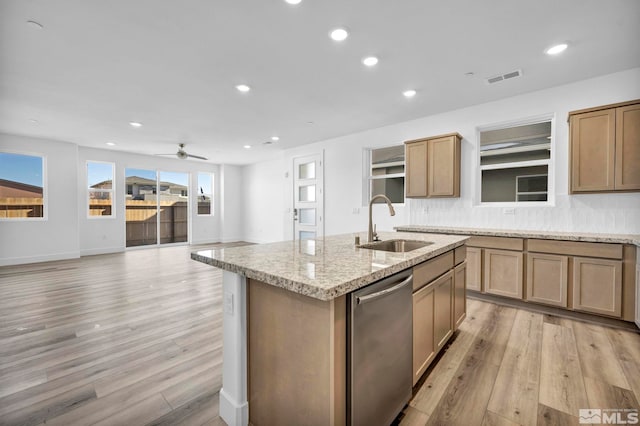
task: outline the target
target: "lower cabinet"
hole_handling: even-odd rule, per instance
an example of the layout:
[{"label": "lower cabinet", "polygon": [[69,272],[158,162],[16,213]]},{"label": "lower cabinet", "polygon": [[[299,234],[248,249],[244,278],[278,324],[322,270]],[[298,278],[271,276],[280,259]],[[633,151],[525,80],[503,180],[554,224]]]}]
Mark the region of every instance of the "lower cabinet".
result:
[{"label": "lower cabinet", "polygon": [[448,252],[435,258],[414,267],[413,318],[413,385],[417,382],[440,350],[444,347],[458,325],[466,318],[466,287],[465,282],[467,265],[463,257],[457,260],[459,264],[454,267],[454,258]]},{"label": "lower cabinet", "polygon": [[467,289],[477,291],[482,291],[482,283],[481,279],[482,275],[482,258],[481,256],[482,252],[482,248],[471,247],[467,247],[467,268],[466,285]]},{"label": "lower cabinet", "polygon": [[434,330],[434,286],[426,286],[413,294],[413,384],[415,384],[427,368],[435,355]]},{"label": "lower cabinet", "polygon": [[540,303],[567,308],[568,264],[568,256],[536,253],[527,253],[527,277],[526,281],[527,295],[527,300]]},{"label": "lower cabinet", "polygon": [[440,350],[446,343],[453,333],[452,316],[454,273],[451,271],[433,282],[434,292],[434,304],[433,308],[434,314],[434,341],[436,348],[436,352]]},{"label": "lower cabinet", "polygon": [[453,331],[457,330],[466,317],[466,288],[467,266],[467,262],[464,262],[454,268],[454,283],[453,306]]},{"label": "lower cabinet", "polygon": [[488,293],[514,298],[521,299],[523,295],[522,287],[523,279],[523,253],[515,251],[491,249],[484,249],[484,291]]},{"label": "lower cabinet", "polygon": [[622,316],[622,262],[615,260],[573,257],[573,309],[578,310],[618,317]]}]

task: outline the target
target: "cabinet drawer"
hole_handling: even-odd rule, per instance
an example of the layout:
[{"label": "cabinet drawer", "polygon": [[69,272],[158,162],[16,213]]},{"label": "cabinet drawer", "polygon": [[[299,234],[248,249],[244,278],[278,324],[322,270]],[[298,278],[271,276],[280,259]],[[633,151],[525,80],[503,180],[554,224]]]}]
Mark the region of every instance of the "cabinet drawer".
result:
[{"label": "cabinet drawer", "polygon": [[454,254],[452,250],[448,252],[414,267],[413,272],[413,291],[416,291],[434,279],[450,270],[454,265]]},{"label": "cabinet drawer", "polygon": [[472,236],[467,242],[467,246],[476,247],[498,249],[508,250],[523,251],[524,247],[524,240],[521,238],[498,237]]},{"label": "cabinet drawer", "polygon": [[612,259],[622,259],[622,244],[563,241],[535,239],[529,239],[527,243],[529,252],[536,252],[554,254],[569,255],[587,257],[592,257]]}]

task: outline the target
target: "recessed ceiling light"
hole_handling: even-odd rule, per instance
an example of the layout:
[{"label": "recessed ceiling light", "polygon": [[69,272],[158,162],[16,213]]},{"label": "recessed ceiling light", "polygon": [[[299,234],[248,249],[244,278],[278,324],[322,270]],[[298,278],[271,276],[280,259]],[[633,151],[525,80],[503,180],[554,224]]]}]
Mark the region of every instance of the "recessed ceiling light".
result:
[{"label": "recessed ceiling light", "polygon": [[236,86],[236,89],[241,92],[247,92],[251,90],[251,89],[248,85],[242,84]]},{"label": "recessed ceiling light", "polygon": [[348,37],[349,33],[343,28],[339,28],[332,30],[330,33],[330,37],[335,41],[342,41],[344,40]]},{"label": "recessed ceiling light", "polygon": [[371,56],[363,59],[362,62],[365,66],[371,67],[376,65],[378,62],[378,58],[373,56]]},{"label": "recessed ceiling light", "polygon": [[415,96],[417,92],[416,91],[416,90],[411,89],[403,92],[403,95],[408,98],[411,98]]},{"label": "recessed ceiling light", "polygon": [[35,29],[39,29],[39,30],[43,29],[43,25],[35,21],[31,20],[30,20],[26,22],[29,26]]},{"label": "recessed ceiling light", "polygon": [[569,44],[563,43],[561,44],[555,45],[549,48],[545,51],[546,54],[551,55],[556,55],[562,52],[567,49],[568,45]]},{"label": "recessed ceiling light", "polygon": [[251,147],[251,145],[244,145],[243,147],[246,149],[250,149]]},{"label": "recessed ceiling light", "polygon": [[271,139],[273,141],[278,141],[280,138],[277,136],[272,136]]},{"label": "recessed ceiling light", "polygon": [[464,75],[467,77],[472,77],[476,74],[473,72],[466,72]]},{"label": "recessed ceiling light", "polygon": [[133,128],[138,128],[142,127],[142,123],[138,122],[129,122],[130,126],[135,127]]},{"label": "recessed ceiling light", "polygon": [[106,142],[106,145],[110,146],[114,146],[117,144],[113,142]]},{"label": "recessed ceiling light", "polygon": [[288,4],[295,5],[299,4],[302,1],[300,0],[285,0]]}]

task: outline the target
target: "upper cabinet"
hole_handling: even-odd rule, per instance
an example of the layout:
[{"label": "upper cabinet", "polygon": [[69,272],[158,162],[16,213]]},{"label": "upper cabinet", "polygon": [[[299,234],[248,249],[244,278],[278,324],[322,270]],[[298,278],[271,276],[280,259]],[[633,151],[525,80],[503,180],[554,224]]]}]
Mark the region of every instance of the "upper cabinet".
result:
[{"label": "upper cabinet", "polygon": [[461,135],[454,133],[439,136],[409,141],[405,142],[405,154],[406,197],[412,198],[427,197],[460,197],[460,165]]},{"label": "upper cabinet", "polygon": [[569,113],[570,133],[570,193],[593,192],[634,191],[640,190],[640,100],[571,112]]}]

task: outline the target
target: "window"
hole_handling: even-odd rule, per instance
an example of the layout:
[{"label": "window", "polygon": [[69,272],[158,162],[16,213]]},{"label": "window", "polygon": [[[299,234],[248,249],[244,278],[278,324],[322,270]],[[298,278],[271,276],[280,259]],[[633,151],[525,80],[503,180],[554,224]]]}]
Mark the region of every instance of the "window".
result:
[{"label": "window", "polygon": [[[368,198],[366,199],[365,204],[375,195],[381,194],[385,195],[390,199],[392,203],[404,203],[405,160],[404,149],[404,145],[367,150],[369,155],[368,166],[368,174],[366,184],[367,188],[366,193]],[[385,202],[379,199],[375,202]]]},{"label": "window", "polygon": [[110,163],[87,161],[87,168],[88,202],[88,213],[89,217],[114,217],[114,198],[113,194],[114,182],[114,164]]},{"label": "window", "polygon": [[213,215],[213,206],[212,201],[214,177],[213,173],[199,172],[198,177],[197,206],[198,215]]},{"label": "window", "polygon": [[481,203],[508,202],[529,202],[536,203],[549,201],[549,170],[552,145],[551,134],[552,124],[550,120],[523,125],[480,131],[480,153]]},{"label": "window", "polygon": [[45,218],[45,192],[44,188],[45,162],[44,157],[0,152],[0,219],[16,219]]}]

